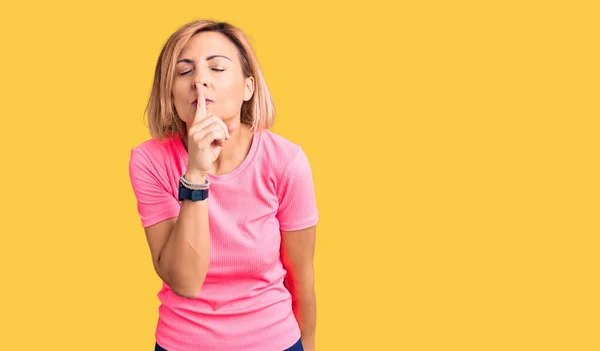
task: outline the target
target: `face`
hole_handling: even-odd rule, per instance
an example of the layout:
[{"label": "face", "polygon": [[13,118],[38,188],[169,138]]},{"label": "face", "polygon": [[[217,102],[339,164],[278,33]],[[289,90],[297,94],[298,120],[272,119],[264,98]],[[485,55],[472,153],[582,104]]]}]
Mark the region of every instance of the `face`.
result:
[{"label": "face", "polygon": [[239,52],[233,43],[225,35],[215,32],[201,32],[193,36],[186,45],[177,61],[174,78],[174,82],[172,91],[176,110],[180,118],[187,123],[191,122],[195,115],[197,94],[195,82],[200,82],[207,102],[207,113],[212,114],[227,122],[235,121],[239,122],[241,107],[244,101],[248,101],[252,97],[254,82],[252,77],[244,78]]}]

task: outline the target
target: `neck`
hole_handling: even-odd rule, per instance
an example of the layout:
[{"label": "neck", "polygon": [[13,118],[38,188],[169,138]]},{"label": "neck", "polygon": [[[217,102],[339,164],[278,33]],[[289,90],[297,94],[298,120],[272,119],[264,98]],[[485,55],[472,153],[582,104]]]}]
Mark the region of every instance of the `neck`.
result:
[{"label": "neck", "polygon": [[223,163],[234,162],[241,157],[242,161],[246,156],[252,141],[252,137],[250,129],[250,126],[237,122],[234,130],[231,134],[231,138],[225,141],[222,147],[220,154],[215,163]]}]

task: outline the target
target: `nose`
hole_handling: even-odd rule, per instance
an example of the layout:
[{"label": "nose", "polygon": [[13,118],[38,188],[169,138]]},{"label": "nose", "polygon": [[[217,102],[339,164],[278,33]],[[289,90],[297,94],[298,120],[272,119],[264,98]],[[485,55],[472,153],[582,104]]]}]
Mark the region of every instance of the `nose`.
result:
[{"label": "nose", "polygon": [[203,91],[206,91],[207,85],[207,84],[200,81],[194,81],[191,88],[194,93],[196,94],[199,92],[195,91],[199,88],[196,85],[196,83],[200,83],[202,86]]},{"label": "nose", "polygon": [[203,73],[202,73],[200,68],[199,68],[194,71],[193,84],[194,89],[197,83],[198,85],[198,83],[205,87],[209,86],[208,85],[207,78],[206,80],[207,75]]}]

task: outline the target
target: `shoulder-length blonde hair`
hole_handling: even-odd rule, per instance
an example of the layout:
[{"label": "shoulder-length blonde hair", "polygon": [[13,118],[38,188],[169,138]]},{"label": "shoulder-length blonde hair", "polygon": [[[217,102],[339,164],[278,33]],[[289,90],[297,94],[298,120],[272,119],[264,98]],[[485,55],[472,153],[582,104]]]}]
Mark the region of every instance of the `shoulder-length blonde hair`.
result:
[{"label": "shoulder-length blonde hair", "polygon": [[256,57],[247,39],[240,29],[226,22],[217,22],[209,20],[197,20],[184,25],[172,34],[164,45],[160,54],[156,65],[154,79],[149,100],[145,110],[148,117],[148,124],[151,136],[163,140],[169,137],[177,135],[185,138],[187,131],[187,127],[177,114],[173,101],[172,91],[176,62],[185,45],[194,34],[206,31],[213,31],[225,35],[238,49],[242,66],[242,71],[245,77],[253,77],[255,86],[254,92],[250,100],[243,102],[241,109],[241,122],[250,125],[253,133],[258,130],[271,128],[274,122],[274,104]]}]

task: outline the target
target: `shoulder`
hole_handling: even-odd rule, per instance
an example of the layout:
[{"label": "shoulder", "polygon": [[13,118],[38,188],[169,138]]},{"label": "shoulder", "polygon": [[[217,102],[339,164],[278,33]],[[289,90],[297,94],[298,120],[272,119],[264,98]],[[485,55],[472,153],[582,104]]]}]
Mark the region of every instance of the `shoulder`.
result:
[{"label": "shoulder", "polygon": [[170,157],[175,156],[177,149],[177,137],[172,137],[161,141],[157,138],[150,138],[136,145],[130,149],[130,164],[159,163],[164,163]]},{"label": "shoulder", "polygon": [[262,156],[267,157],[270,163],[284,167],[292,161],[298,154],[303,152],[300,145],[270,130],[263,130],[260,137],[261,141]]},{"label": "shoulder", "polygon": [[262,170],[271,169],[274,176],[281,181],[289,177],[293,177],[298,173],[310,173],[310,166],[306,155],[301,145],[286,138],[270,130],[262,130],[260,137],[260,157],[263,165]]},{"label": "shoulder", "polygon": [[157,138],[148,139],[136,145],[130,149],[129,168],[130,177],[133,179],[156,182],[164,185],[168,184],[170,177],[179,163],[179,150],[180,144],[178,144],[179,139],[175,136],[161,141]]}]

